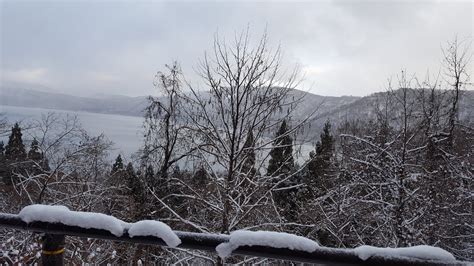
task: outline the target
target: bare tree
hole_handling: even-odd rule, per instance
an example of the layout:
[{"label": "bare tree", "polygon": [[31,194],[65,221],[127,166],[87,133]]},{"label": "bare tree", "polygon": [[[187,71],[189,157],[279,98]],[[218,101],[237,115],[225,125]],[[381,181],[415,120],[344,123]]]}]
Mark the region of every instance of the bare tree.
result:
[{"label": "bare tree", "polygon": [[451,107],[449,113],[449,135],[452,135],[455,125],[458,121],[458,116],[459,100],[463,89],[472,84],[469,83],[470,79],[470,66],[472,55],[470,48],[470,43],[466,40],[459,40],[456,36],[453,41],[448,41],[446,47],[442,48],[443,56],[443,64],[445,71],[445,80],[452,88]]},{"label": "bare tree", "polygon": [[149,104],[145,110],[145,120],[144,124],[145,130],[145,140],[142,157],[142,164],[147,165],[153,164],[158,170],[158,175],[163,179],[167,179],[170,169],[177,163],[191,154],[194,149],[189,149],[189,128],[186,122],[183,109],[186,108],[182,93],[182,73],[177,61],[170,65],[166,65],[167,73],[163,72],[158,72],[155,76],[154,84],[158,93],[158,97],[148,96]]},{"label": "bare tree", "polygon": [[[25,169],[20,173],[16,173],[19,180],[14,186],[17,193],[22,199],[26,199],[28,204],[41,203],[61,203],[79,209],[90,210],[98,202],[93,200],[85,205],[84,199],[91,195],[92,191],[99,189],[100,185],[104,180],[104,169],[108,169],[107,152],[112,144],[102,135],[95,137],[89,135],[81,126],[76,116],[62,116],[51,112],[32,122],[31,137],[38,141],[38,152],[45,158],[40,162],[27,157]],[[21,207],[20,203],[17,207]]]},{"label": "bare tree", "polygon": [[[417,244],[436,245],[448,250],[460,258],[471,259],[469,244],[473,231],[466,220],[472,208],[471,197],[469,193],[472,189],[472,171],[463,165],[469,165],[470,150],[454,148],[449,142],[450,134],[452,104],[456,95],[453,91],[441,90],[438,77],[431,83],[428,79],[421,83],[415,78],[402,73],[396,90],[390,86],[388,92],[382,94],[375,112],[376,116],[372,119],[361,119],[347,123],[341,128],[341,174],[334,189],[313,201],[313,212],[318,211],[324,219],[314,222],[329,230],[330,245],[347,247],[365,244],[380,246],[405,246]],[[461,133],[457,128],[451,138],[456,143],[463,142],[462,146],[471,146],[472,131],[468,125]],[[460,127],[462,122],[456,122]]]},{"label": "bare tree", "polygon": [[[216,193],[205,198],[200,195],[192,195],[220,217],[220,232],[226,233],[244,226],[246,220],[273,222],[265,212],[272,212],[272,190],[279,186],[283,180],[274,181],[275,177],[266,176],[264,167],[268,151],[273,141],[269,131],[281,123],[281,119],[290,117],[295,105],[301,99],[291,99],[290,91],[298,84],[298,71],[295,69],[290,72],[283,71],[280,63],[281,53],[279,47],[274,51],[270,50],[266,33],[258,42],[255,47],[250,44],[249,30],[235,37],[233,45],[229,45],[216,35],[212,55],[206,55],[200,65],[200,75],[209,90],[203,92],[189,84],[190,94],[184,96],[190,107],[186,109],[193,135],[193,144],[210,181],[209,187],[215,189]],[[294,126],[284,134],[293,134],[306,121],[294,121]],[[204,229],[200,225],[197,230],[216,230],[213,228]],[[249,167],[249,161],[254,162],[255,167]],[[256,153],[258,160],[253,159]],[[292,175],[283,178],[290,179]]]}]

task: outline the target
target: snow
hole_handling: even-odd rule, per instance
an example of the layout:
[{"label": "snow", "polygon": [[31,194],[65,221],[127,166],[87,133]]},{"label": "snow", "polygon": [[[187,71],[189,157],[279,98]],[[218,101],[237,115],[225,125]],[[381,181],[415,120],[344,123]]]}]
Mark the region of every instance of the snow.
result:
[{"label": "snow", "polygon": [[41,205],[37,204],[24,207],[18,215],[20,219],[27,223],[38,221],[40,222],[61,223],[66,225],[97,229],[106,230],[117,236],[122,236],[123,232],[127,230],[130,237],[139,236],[153,236],[161,238],[169,247],[176,247],[182,242],[169,226],[161,222],[152,220],[145,220],[134,223],[128,223],[111,216],[99,213],[70,211],[66,206],[57,206]]},{"label": "snow", "polygon": [[[20,219],[27,223],[36,222],[62,223],[66,225],[105,230],[117,236],[122,236],[124,231],[128,231],[129,237],[142,236],[152,236],[160,238],[170,247],[176,247],[182,243],[177,234],[167,225],[159,221],[151,220],[145,220],[134,223],[127,223],[111,216],[99,213],[70,211],[66,206],[51,206],[38,204],[24,207],[18,215]],[[310,252],[314,252],[319,246],[317,242],[303,237],[286,233],[266,231],[253,231],[239,230],[231,233],[227,242],[222,243],[216,247],[216,251],[222,259],[231,255],[233,251],[242,246],[263,246]],[[450,253],[440,248],[424,245],[402,248],[382,248],[370,246],[361,246],[352,250],[358,257],[364,261],[373,256],[386,257],[405,257],[425,260],[456,261],[455,257]],[[220,237],[224,242],[228,236],[221,235],[208,235],[211,237]],[[203,235],[194,233],[178,232],[179,235],[184,235],[195,234],[201,236]]]},{"label": "snow", "polygon": [[224,258],[230,256],[234,250],[241,246],[265,246],[277,248],[287,248],[293,250],[297,250],[309,252],[313,252],[320,246],[315,241],[299,236],[286,233],[263,231],[251,231],[239,230],[231,233],[229,241],[221,244],[216,247],[216,251],[221,258]]},{"label": "snow", "polygon": [[182,243],[179,238],[172,230],[169,226],[161,222],[153,220],[143,220],[132,224],[128,230],[128,234],[132,237],[139,236],[153,236],[161,238],[169,247],[175,247]]},{"label": "snow", "polygon": [[62,223],[66,225],[105,230],[117,236],[122,236],[124,229],[122,225],[122,221],[114,217],[99,213],[70,211],[66,206],[53,206],[36,204],[24,207],[20,212],[19,216],[24,222],[28,223],[37,221],[55,223]]},{"label": "snow", "polygon": [[450,253],[440,248],[424,245],[420,245],[418,246],[398,248],[382,248],[370,246],[361,246],[354,249],[355,254],[363,260],[367,260],[369,258],[373,256],[390,257],[406,257],[427,260],[456,261],[455,257]]}]

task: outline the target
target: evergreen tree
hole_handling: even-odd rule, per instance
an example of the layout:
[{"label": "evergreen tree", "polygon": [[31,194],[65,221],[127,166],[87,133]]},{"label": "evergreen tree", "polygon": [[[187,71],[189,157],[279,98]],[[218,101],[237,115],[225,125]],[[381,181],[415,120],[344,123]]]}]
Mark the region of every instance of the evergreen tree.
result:
[{"label": "evergreen tree", "polygon": [[112,167],[111,174],[112,175],[113,175],[120,171],[123,171],[124,169],[123,161],[121,155],[119,154],[116,158],[114,163]]},{"label": "evergreen tree", "polygon": [[140,184],[140,183],[136,174],[133,166],[131,162],[129,162],[126,167],[125,171],[127,175],[127,182],[129,190],[130,188],[131,194],[132,195],[134,195],[138,193],[139,192]]},{"label": "evergreen tree", "polygon": [[209,177],[208,178],[208,174],[206,170],[203,166],[199,166],[197,170],[195,172],[192,178],[193,187],[196,187],[197,189],[201,189],[205,188],[206,185]]},{"label": "evergreen tree", "polygon": [[152,166],[150,165],[149,165],[146,167],[144,179],[147,184],[152,187],[154,187],[156,185],[155,182],[156,180],[154,170]]},{"label": "evergreen tree", "polygon": [[22,136],[21,129],[18,123],[15,123],[14,128],[13,126],[12,131],[7,145],[5,148],[5,156],[7,160],[16,161],[21,161],[26,159],[26,153],[24,145],[22,140]]},{"label": "evergreen tree", "polygon": [[0,141],[0,160],[4,159],[4,151],[5,153],[4,143],[3,141]]},{"label": "evergreen tree", "polygon": [[8,174],[7,164],[4,153],[5,150],[3,141],[0,141],[0,182],[5,180],[7,178]]},{"label": "evergreen tree", "polygon": [[133,215],[135,219],[140,219],[144,217],[145,210],[143,206],[145,202],[145,193],[144,188],[140,180],[138,175],[137,175],[131,162],[129,162],[125,170],[126,177],[127,181],[127,185],[129,189],[129,195],[131,200],[134,207]]},{"label": "evergreen tree", "polygon": [[107,179],[107,185],[111,188],[106,192],[109,193],[109,199],[105,203],[107,214],[112,215],[116,215],[121,216],[124,209],[128,209],[126,208],[132,205],[127,202],[129,197],[128,184],[128,180],[127,176],[121,155],[119,154],[116,158],[111,168],[110,173]]},{"label": "evergreen tree", "polygon": [[15,123],[10,135],[8,143],[5,148],[5,164],[4,169],[2,172],[4,182],[11,184],[11,182],[16,183],[17,177],[18,173],[19,175],[26,174],[24,165],[20,165],[25,163],[27,157],[25,148],[23,143],[21,129],[18,123]]},{"label": "evergreen tree", "polygon": [[329,120],[327,120],[324,126],[323,131],[320,136],[320,140],[316,145],[316,153],[319,155],[323,155],[327,158],[332,156],[333,151],[334,147],[334,138],[331,134],[331,124]]},{"label": "evergreen tree", "polygon": [[288,174],[294,169],[293,146],[293,141],[291,137],[288,132],[288,126],[286,120],[283,120],[282,124],[276,134],[275,139],[272,150],[270,152],[270,157],[269,164],[267,170],[267,175],[274,176],[278,176],[283,174]]},{"label": "evergreen tree", "polygon": [[39,144],[35,137],[30,145],[30,149],[28,153],[28,157],[29,161],[28,160],[27,168],[30,168],[31,172],[36,175],[39,174],[43,173],[50,170],[48,161],[44,156],[39,146]]},{"label": "evergreen tree", "polygon": [[311,160],[308,164],[306,183],[308,185],[309,189],[312,194],[317,194],[325,192],[331,186],[331,182],[330,177],[333,171],[333,162],[332,160],[334,152],[334,138],[331,133],[331,124],[329,120],[327,120],[324,126],[323,131],[320,135],[320,140],[316,144],[315,151],[310,153],[310,160]]},{"label": "evergreen tree", "polygon": [[241,173],[246,175],[250,177],[254,176],[256,172],[255,166],[256,158],[254,142],[254,138],[253,133],[251,130],[247,136],[243,151],[244,155],[244,160],[242,163]]},{"label": "evergreen tree", "polygon": [[41,162],[43,159],[43,155],[40,149],[38,141],[34,138],[31,144],[30,149],[28,153],[28,159],[32,160],[36,162]]},{"label": "evergreen tree", "polygon": [[[274,143],[273,144],[273,148],[270,152],[270,159],[267,174],[275,177],[279,177],[279,180],[290,174],[295,168],[293,154],[293,142],[291,137],[288,132],[288,126],[286,120],[284,120],[276,134]],[[289,189],[279,190],[273,192],[273,197],[281,215],[288,221],[295,221],[298,213],[298,196],[297,198],[298,189],[294,188]],[[296,179],[294,178],[291,180],[287,180],[278,186],[278,188],[290,187],[296,184]],[[274,181],[278,183],[278,180]]]}]

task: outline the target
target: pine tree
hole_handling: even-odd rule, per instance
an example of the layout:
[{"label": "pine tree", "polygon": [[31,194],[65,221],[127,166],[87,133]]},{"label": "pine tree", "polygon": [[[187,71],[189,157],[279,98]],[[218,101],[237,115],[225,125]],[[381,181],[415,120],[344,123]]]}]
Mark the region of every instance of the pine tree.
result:
[{"label": "pine tree", "polygon": [[333,164],[332,160],[334,151],[334,138],[331,133],[331,124],[329,120],[327,120],[324,126],[323,131],[320,135],[320,140],[316,144],[315,151],[310,153],[310,162],[308,163],[307,170],[306,184],[308,185],[310,191],[313,195],[315,194],[324,193],[331,185],[330,175],[331,175],[334,169],[332,169]]},{"label": "pine tree", "polygon": [[8,143],[5,148],[5,166],[2,174],[4,182],[11,184],[11,182],[16,183],[18,175],[26,174],[24,165],[20,165],[25,163],[27,157],[25,148],[23,143],[21,129],[18,123],[15,123],[10,135]]},{"label": "pine tree", "polygon": [[45,158],[40,148],[38,141],[34,138],[30,146],[30,149],[27,156],[29,160],[26,167],[30,169],[32,173],[36,175],[39,174],[44,173],[50,170],[49,165],[47,158]]},{"label": "pine tree", "polygon": [[283,120],[282,124],[276,134],[275,139],[272,150],[270,152],[270,157],[269,164],[267,170],[267,175],[272,176],[276,176],[288,174],[294,169],[293,146],[293,141],[291,137],[288,132],[288,126],[286,120]]},{"label": "pine tree", "polygon": [[133,196],[139,193],[140,191],[140,183],[131,162],[130,161],[127,165],[125,172],[126,172],[127,176],[127,180],[128,188],[129,188],[131,192],[130,194]]},{"label": "pine tree", "polygon": [[0,141],[0,182],[3,181],[5,181],[8,175],[8,172],[6,159],[4,153],[5,150],[3,141]]},{"label": "pine tree", "polygon": [[152,166],[150,165],[148,165],[145,171],[145,179],[147,183],[152,184],[152,183],[155,179],[155,174]]},{"label": "pine tree", "polygon": [[255,166],[256,159],[254,139],[253,133],[251,130],[247,136],[246,141],[244,144],[244,161],[242,162],[241,173],[246,175],[251,178],[251,177],[255,175],[256,171]]},{"label": "pine tree", "polygon": [[197,189],[201,189],[205,188],[206,185],[209,177],[208,178],[208,174],[206,170],[203,166],[199,166],[197,170],[195,172],[192,178],[193,187],[196,187]]},{"label": "pine tree", "polygon": [[34,138],[31,144],[30,149],[28,153],[28,159],[32,160],[36,162],[41,162],[43,159],[43,155],[40,149],[38,141]]},{"label": "pine tree", "polygon": [[21,161],[26,159],[26,153],[24,145],[22,140],[22,136],[21,129],[18,123],[15,123],[14,128],[13,126],[12,131],[7,145],[5,148],[5,156],[7,160],[16,161]]},{"label": "pine tree", "polygon": [[5,156],[4,152],[5,152],[4,142],[2,141],[0,141],[0,164],[4,162],[5,162]]},{"label": "pine tree", "polygon": [[[286,120],[284,120],[276,134],[274,143],[273,144],[273,148],[270,152],[270,159],[267,174],[279,178],[274,182],[277,182],[290,174],[295,168],[293,154],[293,142],[291,137],[288,132],[288,126]],[[298,213],[298,199],[297,197],[298,189],[292,188],[273,192],[273,197],[276,205],[281,215],[288,221],[295,221]],[[278,188],[289,187],[296,184],[295,179],[287,180],[278,186]]]},{"label": "pine tree", "polygon": [[2,141],[0,141],[0,160],[3,159],[4,159],[4,151],[5,153],[4,142]]},{"label": "pine tree", "polygon": [[133,215],[135,219],[140,219],[144,217],[144,210],[143,206],[145,202],[145,193],[144,188],[141,183],[138,175],[137,175],[131,162],[129,162],[125,170],[130,199],[132,200],[132,204],[134,207],[134,211]]},{"label": "pine tree", "polygon": [[324,126],[323,131],[320,136],[320,140],[317,144],[316,147],[316,153],[319,154],[325,155],[327,157],[331,157],[333,152],[334,146],[334,138],[331,134],[331,124],[329,120],[327,120]]},{"label": "pine tree", "polygon": [[119,154],[116,158],[114,163],[112,167],[111,174],[112,175],[113,175],[119,172],[119,171],[123,171],[124,169],[123,161],[121,155]]}]

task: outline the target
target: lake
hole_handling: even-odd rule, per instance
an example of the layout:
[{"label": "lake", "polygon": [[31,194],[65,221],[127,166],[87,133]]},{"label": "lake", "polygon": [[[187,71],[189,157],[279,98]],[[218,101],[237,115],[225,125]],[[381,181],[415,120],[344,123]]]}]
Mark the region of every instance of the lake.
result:
[{"label": "lake", "polygon": [[[143,118],[130,116],[70,111],[53,109],[35,108],[0,105],[0,113],[5,114],[10,124],[11,123],[19,122],[23,123],[41,118],[41,115],[51,113],[76,115],[85,129],[92,135],[98,135],[103,133],[108,139],[114,143],[114,149],[111,153],[112,158],[120,154],[128,158],[139,149],[142,144],[143,138],[142,126],[143,122]],[[296,161],[301,164],[308,158],[309,152],[315,148],[310,143],[301,145],[301,152],[296,154],[295,153]],[[8,140],[8,136],[0,137],[5,142]]]},{"label": "lake", "polygon": [[[143,140],[142,126],[143,122],[143,118],[139,117],[94,113],[69,111],[63,110],[9,106],[0,105],[0,113],[4,113],[9,123],[19,122],[23,123],[34,120],[40,119],[42,114],[47,114],[51,112],[59,114],[63,114],[76,115],[85,129],[92,135],[98,135],[103,133],[106,137],[114,143],[114,149],[111,155],[115,156],[120,153],[128,157],[133,153],[136,152],[141,145]],[[3,137],[4,140],[8,137]]]}]

